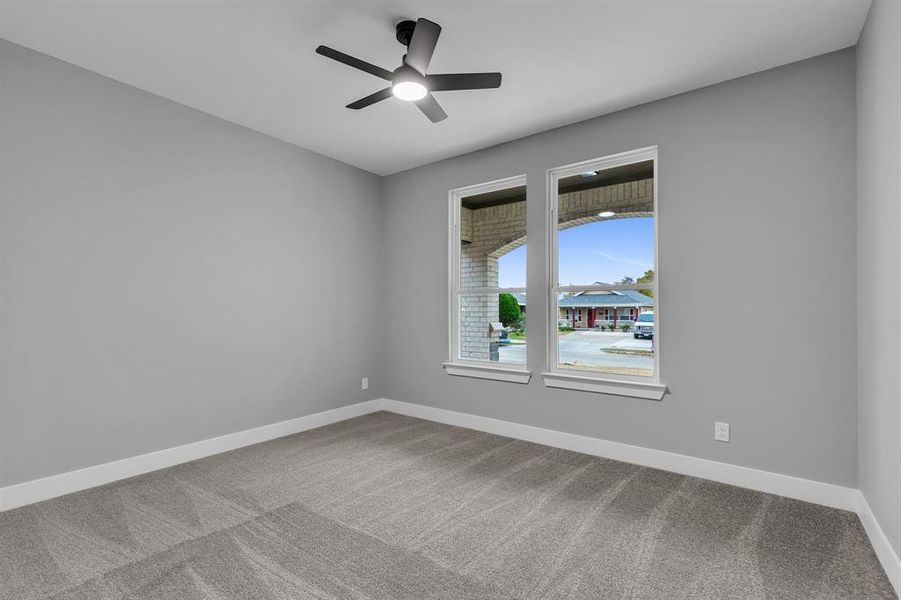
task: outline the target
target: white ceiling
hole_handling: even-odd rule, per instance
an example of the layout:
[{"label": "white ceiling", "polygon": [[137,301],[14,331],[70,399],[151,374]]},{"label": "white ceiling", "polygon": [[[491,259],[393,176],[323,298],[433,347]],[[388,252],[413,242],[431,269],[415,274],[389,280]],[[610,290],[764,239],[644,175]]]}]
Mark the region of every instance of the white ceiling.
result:
[{"label": "white ceiling", "polygon": [[[639,0],[560,2],[457,2],[139,1],[5,1],[0,6],[1,37],[195,108],[379,174],[387,174],[747,74],[854,45],[869,9],[869,0]],[[314,54],[317,44],[325,44],[391,70],[399,65],[404,48],[394,40],[394,24],[402,18],[427,17],[444,27],[430,70],[434,72],[501,71],[504,78],[500,90],[435,93],[450,118],[434,125],[413,106],[392,98],[362,111],[345,110],[344,104],[384,87],[384,81]]]}]

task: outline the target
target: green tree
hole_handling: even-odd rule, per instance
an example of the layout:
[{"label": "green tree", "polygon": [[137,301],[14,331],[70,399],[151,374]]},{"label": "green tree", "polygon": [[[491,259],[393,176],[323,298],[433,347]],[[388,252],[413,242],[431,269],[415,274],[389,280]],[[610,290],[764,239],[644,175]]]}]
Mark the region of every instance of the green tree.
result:
[{"label": "green tree", "polygon": [[500,320],[505,327],[514,327],[518,325],[521,319],[521,312],[519,304],[515,296],[509,293],[501,293],[499,296],[499,316]]},{"label": "green tree", "polygon": [[[647,270],[642,276],[637,279],[637,283],[650,283],[654,281],[654,275],[655,275],[653,270]],[[650,297],[654,296],[652,289],[640,289],[639,291],[643,294]]]}]

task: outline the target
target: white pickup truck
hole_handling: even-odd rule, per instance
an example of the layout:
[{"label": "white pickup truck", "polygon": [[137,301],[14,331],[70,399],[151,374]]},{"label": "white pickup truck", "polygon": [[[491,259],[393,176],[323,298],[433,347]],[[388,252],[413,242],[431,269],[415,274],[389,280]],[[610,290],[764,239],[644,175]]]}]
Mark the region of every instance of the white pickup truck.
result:
[{"label": "white pickup truck", "polygon": [[633,331],[633,335],[635,339],[644,338],[654,339],[654,312],[642,312],[639,315],[635,323]]}]

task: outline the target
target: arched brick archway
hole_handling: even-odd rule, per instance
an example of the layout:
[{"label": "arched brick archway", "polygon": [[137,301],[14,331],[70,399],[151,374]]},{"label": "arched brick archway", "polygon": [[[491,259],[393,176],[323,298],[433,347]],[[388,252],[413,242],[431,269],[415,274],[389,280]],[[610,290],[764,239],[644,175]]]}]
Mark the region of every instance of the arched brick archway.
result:
[{"label": "arched brick archway", "polygon": [[[605,221],[611,221],[619,219],[646,217],[653,217],[653,212],[649,211],[638,211],[634,212],[618,213],[612,217],[600,217],[596,211],[586,216],[582,216],[558,223],[558,230],[563,230],[596,222]],[[487,256],[496,260],[513,251],[520,247],[526,243],[526,237],[524,234],[512,240],[501,242],[496,249],[488,249]]]},{"label": "arched brick archway", "polygon": [[[461,284],[463,288],[490,288],[498,286],[498,259],[526,243],[526,202],[522,201],[482,208],[461,208]],[[567,193],[559,196],[558,215],[559,229],[567,229],[604,220],[653,216],[653,178]],[[498,321],[498,299],[496,294],[482,294],[464,298],[461,302],[461,322],[460,349],[462,357],[487,360],[491,357],[491,339],[489,333],[489,323]],[[610,211],[616,213],[611,217],[600,217],[599,212]]]}]

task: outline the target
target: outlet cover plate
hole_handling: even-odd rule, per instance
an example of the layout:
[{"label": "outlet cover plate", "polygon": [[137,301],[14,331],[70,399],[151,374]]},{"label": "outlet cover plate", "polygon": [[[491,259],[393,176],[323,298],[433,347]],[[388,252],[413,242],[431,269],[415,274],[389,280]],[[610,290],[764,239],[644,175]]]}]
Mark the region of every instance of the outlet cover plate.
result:
[{"label": "outlet cover plate", "polygon": [[729,423],[721,422],[715,422],[715,432],[714,439],[717,441],[729,443],[730,441],[730,427]]}]

